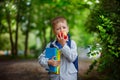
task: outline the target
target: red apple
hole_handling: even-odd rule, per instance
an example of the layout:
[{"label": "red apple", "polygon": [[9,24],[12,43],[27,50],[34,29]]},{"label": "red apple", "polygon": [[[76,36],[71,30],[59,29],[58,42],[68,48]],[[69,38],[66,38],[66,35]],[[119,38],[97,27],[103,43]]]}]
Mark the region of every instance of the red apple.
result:
[{"label": "red apple", "polygon": [[67,39],[68,37],[66,32],[63,32],[64,36],[64,39]]},{"label": "red apple", "polygon": [[65,35],[64,38],[65,39],[67,39],[69,37]]}]

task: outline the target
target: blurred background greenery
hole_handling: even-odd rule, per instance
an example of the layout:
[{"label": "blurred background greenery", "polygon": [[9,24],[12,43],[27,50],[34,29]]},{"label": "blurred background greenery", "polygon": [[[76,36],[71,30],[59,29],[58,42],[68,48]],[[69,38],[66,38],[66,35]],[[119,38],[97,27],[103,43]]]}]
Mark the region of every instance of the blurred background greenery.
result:
[{"label": "blurred background greenery", "polygon": [[29,52],[27,51],[34,50],[40,50],[40,51],[44,49],[47,43],[54,39],[54,36],[51,30],[51,26],[50,21],[51,19],[57,16],[63,16],[68,20],[68,24],[70,28],[70,33],[73,39],[76,41],[77,45],[82,47],[93,44],[95,40],[96,36],[95,33],[89,33],[84,29],[86,28],[85,24],[89,14],[90,14],[90,9],[92,9],[94,5],[100,3],[95,0],[91,1],[83,0],[79,1],[75,0],[66,1],[68,0],[44,0],[46,1],[38,0],[8,0],[4,1],[1,1],[0,6],[1,4],[0,10],[1,8],[0,20],[1,18],[0,26],[0,44],[3,46],[0,46],[0,49],[3,50],[11,50],[13,55],[17,55],[19,50],[24,51],[25,51],[25,57]]},{"label": "blurred background greenery", "polygon": [[[120,69],[119,65],[120,59],[120,36],[119,38],[120,30],[120,4],[119,0],[1,0],[0,3],[0,54],[4,54],[9,55],[10,52],[12,54],[11,55],[15,57],[21,54],[26,57],[30,55],[31,56],[37,58],[40,53],[42,52],[45,47],[47,43],[54,39],[54,36],[51,30],[51,26],[50,21],[53,18],[57,16],[63,16],[68,20],[68,24],[70,28],[70,32],[71,36],[76,42],[78,47],[84,47],[84,48],[89,45],[95,47],[98,43],[102,49],[101,52],[102,54],[99,60],[95,61],[99,63],[98,67],[98,71],[110,76],[112,77],[105,77],[106,80],[118,80],[120,76],[115,74],[120,74]],[[95,62],[91,67],[96,66]],[[115,69],[117,68],[118,70]]]}]

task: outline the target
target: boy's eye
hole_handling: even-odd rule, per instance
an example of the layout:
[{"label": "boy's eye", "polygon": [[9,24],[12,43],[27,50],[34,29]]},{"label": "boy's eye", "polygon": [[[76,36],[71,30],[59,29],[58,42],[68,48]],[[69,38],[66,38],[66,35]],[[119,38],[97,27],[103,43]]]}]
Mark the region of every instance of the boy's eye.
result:
[{"label": "boy's eye", "polygon": [[59,28],[55,29],[57,30],[61,29]]},{"label": "boy's eye", "polygon": [[63,29],[66,29],[65,25],[64,27],[63,25]]}]

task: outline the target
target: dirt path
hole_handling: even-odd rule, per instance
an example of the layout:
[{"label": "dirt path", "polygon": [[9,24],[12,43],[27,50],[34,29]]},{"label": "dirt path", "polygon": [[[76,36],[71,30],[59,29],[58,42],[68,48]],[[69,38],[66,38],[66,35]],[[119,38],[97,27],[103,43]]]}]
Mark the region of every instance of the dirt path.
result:
[{"label": "dirt path", "polygon": [[[49,80],[48,77],[47,72],[43,69],[45,68],[42,68],[39,64],[37,60],[15,60],[17,61],[11,60],[13,61],[4,61],[0,62],[0,80]],[[92,63],[88,61],[86,61],[80,60],[79,63],[79,72],[78,76],[79,74],[79,79],[77,80],[98,80],[96,77],[96,73],[93,74],[92,72],[91,74],[87,76],[84,74],[87,70],[88,69],[90,64]],[[94,75],[91,75],[92,74]]]}]

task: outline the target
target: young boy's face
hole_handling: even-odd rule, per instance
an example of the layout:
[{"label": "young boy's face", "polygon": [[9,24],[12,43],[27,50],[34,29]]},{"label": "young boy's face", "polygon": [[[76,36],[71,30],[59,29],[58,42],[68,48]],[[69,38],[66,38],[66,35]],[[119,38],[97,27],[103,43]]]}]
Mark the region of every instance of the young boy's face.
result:
[{"label": "young boy's face", "polygon": [[54,24],[54,27],[53,31],[55,35],[59,34],[59,32],[64,32],[68,33],[69,31],[69,29],[66,22],[61,22],[57,23],[55,26]]}]

